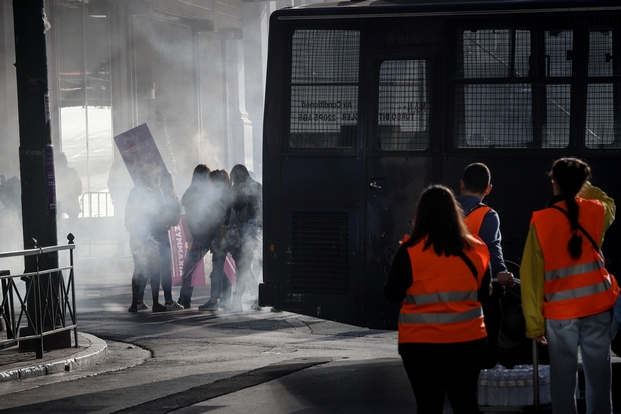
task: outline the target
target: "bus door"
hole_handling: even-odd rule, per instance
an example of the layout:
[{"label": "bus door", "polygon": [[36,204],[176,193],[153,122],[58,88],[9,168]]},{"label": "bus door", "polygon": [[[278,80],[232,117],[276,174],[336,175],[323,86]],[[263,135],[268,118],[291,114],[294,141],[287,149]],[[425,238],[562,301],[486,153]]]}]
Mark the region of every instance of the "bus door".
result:
[{"label": "bus door", "polygon": [[[361,237],[363,198],[360,179],[364,171],[361,159],[362,145],[358,137],[358,109],[360,30],[355,27],[341,27],[337,25],[322,27],[292,27],[290,33],[290,75],[284,74],[289,92],[284,98],[289,114],[279,121],[287,127],[283,133],[284,145],[267,149],[268,169],[273,170],[276,165],[280,166],[279,174],[271,176],[264,188],[269,191],[279,182],[279,202],[264,210],[264,225],[266,230],[281,229],[279,234],[266,234],[268,244],[274,242],[274,254],[269,253],[264,281],[272,284],[274,291],[274,306],[278,309],[357,325],[361,324],[357,285],[362,272]],[[280,264],[281,268],[272,267],[272,262]],[[273,139],[276,135],[264,138]]]},{"label": "bus door", "polygon": [[383,287],[394,255],[403,237],[411,231],[410,222],[413,217],[416,201],[422,189],[432,181],[432,162],[430,144],[430,102],[433,68],[433,59],[429,55],[423,56],[376,57],[372,62],[374,91],[370,91],[373,107],[366,130],[371,132],[367,140],[366,177],[367,194],[366,205],[366,258],[367,280],[366,288],[369,328],[396,328],[398,306],[391,304],[384,298]]}]

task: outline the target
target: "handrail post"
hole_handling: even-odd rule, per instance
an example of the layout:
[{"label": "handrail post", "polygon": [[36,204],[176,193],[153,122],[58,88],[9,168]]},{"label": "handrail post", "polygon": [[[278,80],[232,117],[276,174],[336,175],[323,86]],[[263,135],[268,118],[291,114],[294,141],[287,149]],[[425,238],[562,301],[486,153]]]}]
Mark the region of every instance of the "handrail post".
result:
[{"label": "handrail post", "polygon": [[[69,249],[70,260],[70,264],[69,283],[71,284],[72,300],[73,318],[72,323],[75,325],[74,332],[75,348],[78,348],[78,342],[77,319],[76,300],[75,289],[74,270],[74,266],[73,249]],[[73,245],[75,237],[72,233],[67,234],[68,244]]]},{"label": "handrail post", "polygon": [[[35,256],[36,258],[35,292],[36,300],[34,301],[35,311],[35,334],[40,336],[36,343],[36,359],[42,359],[43,357],[44,342],[43,333],[43,307],[41,291],[41,282],[39,262],[40,257],[40,253]],[[37,247],[35,243],[35,248]]]},{"label": "handrail post", "polygon": [[[13,304],[12,290],[10,285],[11,284],[7,285],[7,279],[2,279],[2,293],[4,300],[4,306],[2,310],[3,314],[3,318],[5,322],[5,326],[7,334],[7,339],[13,339],[15,338],[13,330],[13,326],[15,325],[14,317]],[[6,276],[10,275],[10,270],[0,270],[0,276]]]}]

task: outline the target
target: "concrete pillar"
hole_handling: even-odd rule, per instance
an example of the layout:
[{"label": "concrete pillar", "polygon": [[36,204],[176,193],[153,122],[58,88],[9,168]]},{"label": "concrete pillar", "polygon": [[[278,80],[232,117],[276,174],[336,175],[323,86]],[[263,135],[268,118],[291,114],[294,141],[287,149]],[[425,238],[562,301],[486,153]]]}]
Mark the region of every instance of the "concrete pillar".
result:
[{"label": "concrete pillar", "polygon": [[243,10],[243,28],[245,72],[246,96],[246,106],[252,126],[253,134],[252,140],[253,148],[252,158],[254,166],[252,170],[260,180],[262,176],[262,162],[263,118],[264,96],[267,59],[268,34],[269,16],[275,7],[273,2],[244,3]]},{"label": "concrete pillar", "polygon": [[201,32],[197,34],[198,52],[198,68],[199,112],[201,128],[200,135],[200,162],[206,164],[212,169],[220,169],[225,168],[230,171],[229,160],[229,146],[227,129],[227,101],[225,97],[223,52],[222,41],[218,34],[207,32]]},{"label": "concrete pillar", "polygon": [[235,164],[244,164],[249,170],[253,170],[252,125],[247,113],[245,103],[245,89],[243,47],[241,36],[241,30],[233,29],[224,29],[223,34],[223,42],[225,69],[226,92],[229,153],[229,171]]},{"label": "concrete pillar", "polygon": [[15,50],[12,6],[11,2],[4,1],[0,3],[0,55],[2,59],[0,63],[0,138],[2,141],[2,152],[0,156],[0,162],[2,166],[0,173],[5,175],[7,180],[13,175],[18,175],[19,167],[19,161],[15,154],[17,153],[19,145],[19,136],[17,118],[17,97],[16,93],[17,89],[14,64]]},{"label": "concrete pillar", "polygon": [[[51,136],[46,45],[47,21],[44,17],[44,0],[13,0],[13,7],[15,38],[15,63],[17,79],[20,144],[19,152],[22,192],[23,237],[25,248],[53,246],[57,244],[56,211],[54,165]],[[46,318],[42,322],[44,329],[54,328],[60,312],[58,300],[52,293],[59,290],[59,274],[41,276],[41,297],[32,296],[28,302],[28,312],[40,311],[42,306],[46,306]],[[34,272],[38,268],[43,270],[58,268],[58,253],[49,253],[38,256],[28,256],[25,261],[25,272]],[[42,355],[42,343],[37,348],[37,356]],[[34,279],[28,279],[27,284],[32,283]],[[35,286],[35,292],[40,288]]]}]

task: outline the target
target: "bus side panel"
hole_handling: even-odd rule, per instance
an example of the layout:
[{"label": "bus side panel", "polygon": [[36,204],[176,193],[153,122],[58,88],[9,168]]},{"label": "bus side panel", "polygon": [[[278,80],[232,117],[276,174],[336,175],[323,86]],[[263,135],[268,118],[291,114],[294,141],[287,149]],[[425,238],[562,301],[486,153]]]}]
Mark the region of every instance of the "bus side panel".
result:
[{"label": "bus side panel", "polygon": [[283,249],[280,237],[282,231],[281,226],[282,209],[281,178],[282,174],[281,163],[281,146],[282,138],[285,133],[285,127],[281,121],[284,110],[284,100],[282,96],[287,94],[284,81],[286,74],[286,55],[281,53],[287,46],[284,27],[279,24],[274,13],[270,20],[269,46],[266,82],[264,117],[263,147],[263,283],[259,287],[260,302],[267,306],[273,306],[278,309],[282,309],[282,287],[281,282]]},{"label": "bus side panel", "polygon": [[424,155],[417,156],[395,156],[371,157],[368,162],[369,178],[370,182],[367,203],[366,265],[367,269],[366,299],[369,328],[396,329],[399,305],[388,302],[384,296],[383,289],[394,255],[404,236],[411,233],[411,221],[414,215],[416,202],[422,190],[432,182],[432,158]]},{"label": "bus side panel", "polygon": [[284,255],[282,259],[284,266],[282,275],[284,300],[281,305],[283,310],[335,320],[346,323],[359,325],[357,286],[361,283],[361,241],[359,230],[361,226],[359,177],[361,173],[361,162],[358,157],[288,157],[283,163],[282,187],[284,208],[281,223]]}]

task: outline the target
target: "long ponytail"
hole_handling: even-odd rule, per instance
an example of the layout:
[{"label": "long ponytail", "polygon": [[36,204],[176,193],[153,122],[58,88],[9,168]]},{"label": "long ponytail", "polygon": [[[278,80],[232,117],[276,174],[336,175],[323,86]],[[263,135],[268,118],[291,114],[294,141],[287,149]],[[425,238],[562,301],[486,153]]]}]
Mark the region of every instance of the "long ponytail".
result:
[{"label": "long ponytail", "polygon": [[572,236],[568,243],[568,250],[572,258],[576,259],[580,257],[582,253],[582,235],[578,233],[578,227],[579,207],[575,200],[576,197],[590,176],[591,170],[586,162],[575,158],[561,158],[554,162],[551,173],[550,174],[558,185],[561,193],[567,205],[569,219],[572,232]]}]

